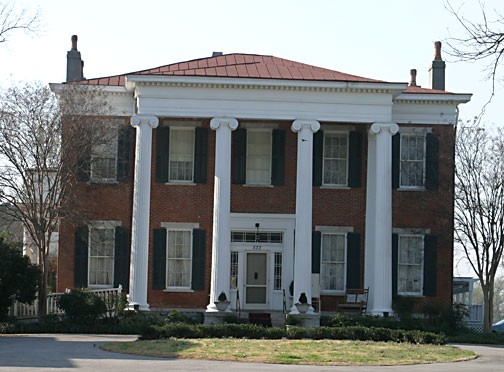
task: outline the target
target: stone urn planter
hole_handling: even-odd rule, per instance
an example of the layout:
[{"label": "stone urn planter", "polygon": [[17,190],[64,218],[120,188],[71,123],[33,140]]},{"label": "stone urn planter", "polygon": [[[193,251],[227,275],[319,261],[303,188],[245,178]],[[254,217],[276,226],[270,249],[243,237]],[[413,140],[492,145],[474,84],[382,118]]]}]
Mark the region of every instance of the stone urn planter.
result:
[{"label": "stone urn planter", "polygon": [[308,303],[307,297],[305,293],[306,292],[302,292],[299,298],[299,302],[295,304],[296,307],[299,313],[306,313],[309,309],[311,305],[309,304]]},{"label": "stone urn planter", "polygon": [[230,303],[231,302],[227,300],[227,297],[225,293],[223,292],[221,292],[218,298],[218,301],[215,301],[214,303],[218,311],[225,311],[228,307]]}]

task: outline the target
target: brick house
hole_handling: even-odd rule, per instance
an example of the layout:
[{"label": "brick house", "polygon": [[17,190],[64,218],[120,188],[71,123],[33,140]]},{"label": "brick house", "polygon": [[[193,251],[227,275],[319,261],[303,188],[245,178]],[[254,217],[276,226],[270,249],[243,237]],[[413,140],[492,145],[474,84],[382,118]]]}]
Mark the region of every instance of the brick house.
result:
[{"label": "brick house", "polygon": [[[228,310],[240,307],[243,312],[281,312],[286,292],[287,306],[296,314],[295,302],[303,292],[310,298],[319,297],[322,311],[335,311],[347,288],[369,288],[368,314],[392,313],[394,295],[412,296],[423,303],[452,304],[454,130],[458,105],[470,101],[470,95],[445,92],[445,64],[441,58],[440,43],[436,43],[429,88],[418,87],[413,69],[410,83],[387,82],[356,76],[270,56],[214,53],[213,56],[121,75],[84,80],[80,55],[74,36],[72,50],[68,52],[67,83],[104,91],[113,106],[107,120],[108,145],[93,147],[84,177],[75,186],[92,211],[87,226],[75,226],[63,219],[60,226],[57,289],[122,285],[128,289],[130,306],[146,310],[182,309],[215,313],[218,296],[223,292],[230,301]],[[52,84],[56,92],[65,84]]]}]

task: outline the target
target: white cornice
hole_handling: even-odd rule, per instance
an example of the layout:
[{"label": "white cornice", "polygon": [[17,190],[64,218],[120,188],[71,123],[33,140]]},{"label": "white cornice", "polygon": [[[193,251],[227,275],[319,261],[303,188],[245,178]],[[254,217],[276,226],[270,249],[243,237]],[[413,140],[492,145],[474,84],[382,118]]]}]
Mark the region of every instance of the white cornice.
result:
[{"label": "white cornice", "polygon": [[364,82],[315,81],[271,79],[233,78],[206,77],[168,76],[136,75],[126,75],[126,86],[129,90],[134,89],[135,85],[150,86],[192,87],[204,88],[245,89],[260,89],[277,90],[300,91],[345,92],[372,93],[380,93],[397,95],[403,92],[407,87],[407,83]]},{"label": "white cornice", "polygon": [[86,93],[87,92],[91,93],[98,92],[104,92],[110,95],[118,95],[122,96],[127,95],[131,95],[131,92],[127,90],[125,86],[115,86],[93,85],[66,84],[62,83],[50,83],[49,85],[51,89],[54,93],[59,93],[66,89],[73,90]]},{"label": "white cornice", "polygon": [[423,94],[403,93],[394,99],[395,104],[405,103],[412,104],[455,104],[466,103],[470,101],[472,94]]}]

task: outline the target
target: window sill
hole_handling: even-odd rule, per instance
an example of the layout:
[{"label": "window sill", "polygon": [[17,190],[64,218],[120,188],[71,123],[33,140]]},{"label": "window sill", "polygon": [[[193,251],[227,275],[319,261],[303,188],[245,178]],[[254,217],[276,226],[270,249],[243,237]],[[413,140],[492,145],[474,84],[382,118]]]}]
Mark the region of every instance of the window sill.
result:
[{"label": "window sill", "polygon": [[167,289],[163,289],[163,292],[169,293],[170,292],[187,293],[192,293],[195,291],[189,288],[165,288]]},{"label": "window sill", "polygon": [[273,188],[274,186],[270,184],[244,184],[241,186],[245,187],[260,188]]},{"label": "window sill", "polygon": [[197,184],[193,182],[177,182],[171,181],[173,182],[166,182],[165,185],[172,186],[196,186]]},{"label": "window sill", "polygon": [[344,185],[346,186],[330,185],[322,185],[318,188],[323,189],[338,189],[347,190],[351,189],[351,187]]},{"label": "window sill", "polygon": [[407,191],[405,192],[412,191],[426,191],[426,188],[424,187],[406,187],[402,186],[397,189],[399,191]]},{"label": "window sill", "polygon": [[329,296],[344,296],[346,291],[342,290],[334,291],[321,290],[320,295]]},{"label": "window sill", "polygon": [[114,185],[120,183],[116,180],[104,180],[96,179],[92,179],[87,183],[92,184],[101,184]]},{"label": "window sill", "polygon": [[412,298],[423,298],[426,297],[422,294],[418,293],[399,293],[398,291],[398,296]]}]

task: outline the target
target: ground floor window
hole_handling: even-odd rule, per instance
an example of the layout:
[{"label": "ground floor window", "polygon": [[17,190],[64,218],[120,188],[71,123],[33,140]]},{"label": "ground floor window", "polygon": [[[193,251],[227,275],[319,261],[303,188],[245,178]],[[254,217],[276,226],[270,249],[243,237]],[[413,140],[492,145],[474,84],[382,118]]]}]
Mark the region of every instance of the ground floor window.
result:
[{"label": "ground floor window", "polygon": [[345,290],[345,270],[346,264],[345,260],[346,256],[346,234],[342,233],[322,233],[321,240],[321,255],[320,278],[321,290],[330,291],[341,291]]},{"label": "ground floor window", "polygon": [[275,252],[274,255],[274,290],[281,290],[282,288],[282,264],[283,256],[281,252]]},{"label": "ground floor window", "polygon": [[231,284],[231,289],[237,289],[238,287],[238,252],[231,252],[231,269],[230,271],[231,275],[230,286]]},{"label": "ground floor window", "polygon": [[167,244],[166,267],[167,271],[166,280],[166,287],[178,287],[187,288],[191,287],[192,240],[192,231],[188,230],[167,230]]},{"label": "ground floor window", "polygon": [[423,265],[424,261],[424,239],[423,235],[399,235],[398,246],[398,280],[397,284],[398,294],[405,295],[422,295],[423,289],[423,279],[424,269]]},{"label": "ground floor window", "polygon": [[89,227],[89,257],[88,286],[112,286],[113,284],[114,272],[113,274],[114,266],[115,227],[108,228],[104,227]]}]

